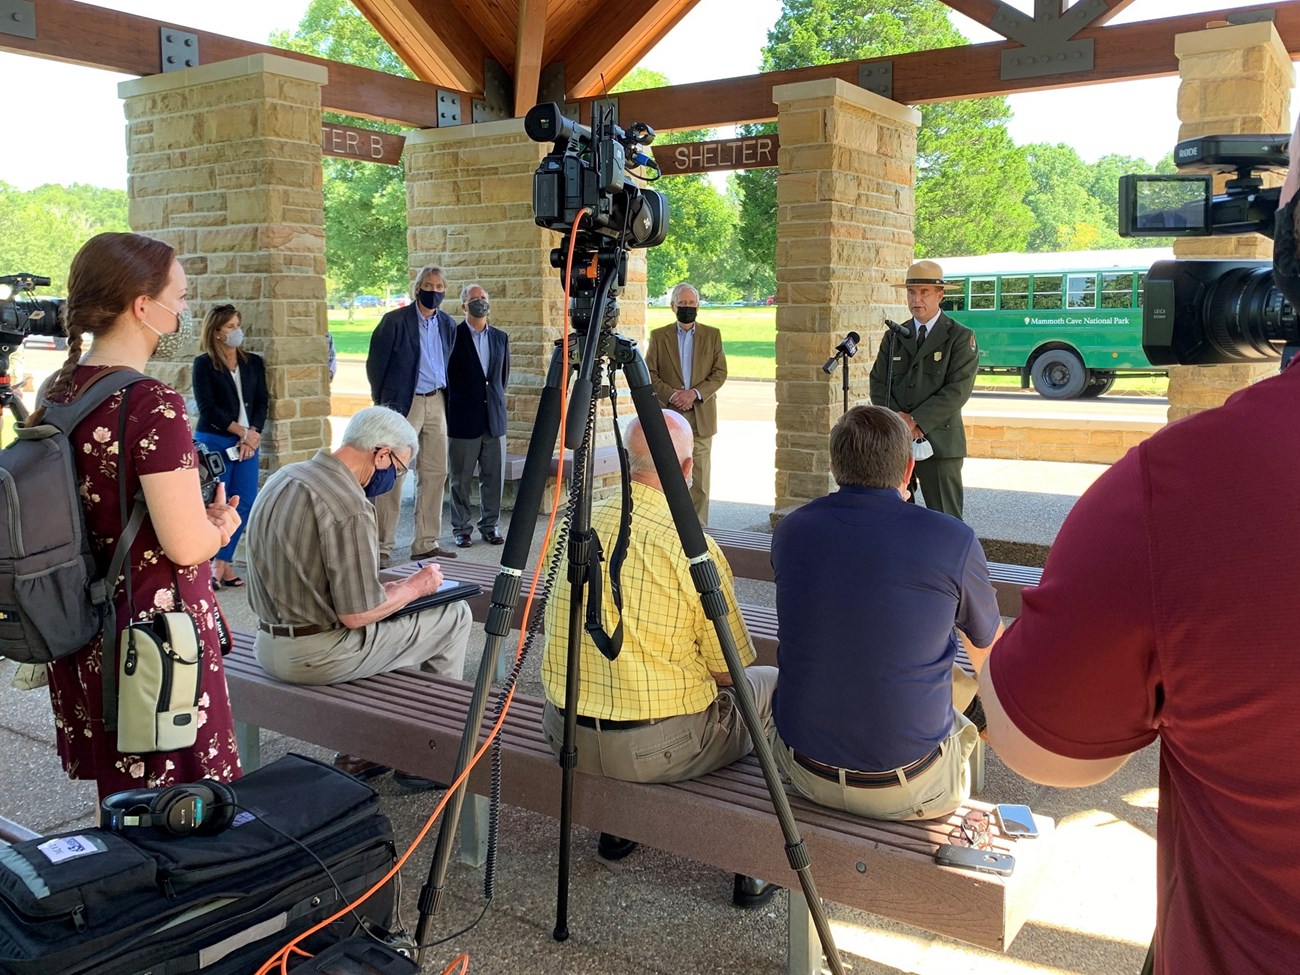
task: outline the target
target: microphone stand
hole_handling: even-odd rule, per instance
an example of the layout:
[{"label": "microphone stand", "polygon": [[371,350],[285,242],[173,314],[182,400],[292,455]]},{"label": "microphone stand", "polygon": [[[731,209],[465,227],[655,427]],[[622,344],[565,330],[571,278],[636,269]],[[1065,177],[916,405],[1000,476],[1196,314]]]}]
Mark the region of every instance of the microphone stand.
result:
[{"label": "microphone stand", "polygon": [[824,372],[829,375],[833,368],[836,360],[840,360],[842,368],[842,413],[847,413],[849,406],[849,392],[850,388],[849,371],[849,359],[857,353],[857,344],[860,339],[856,332],[850,332],[845,340],[836,347],[835,354],[822,367]]}]

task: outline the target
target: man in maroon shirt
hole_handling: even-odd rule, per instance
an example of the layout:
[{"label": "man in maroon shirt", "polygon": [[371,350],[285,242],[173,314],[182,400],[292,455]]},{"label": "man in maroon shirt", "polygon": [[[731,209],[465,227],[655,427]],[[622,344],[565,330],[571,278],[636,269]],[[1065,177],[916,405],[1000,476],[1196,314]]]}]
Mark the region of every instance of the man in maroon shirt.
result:
[{"label": "man in maroon shirt", "polygon": [[[1300,956],[1300,829],[1300,770],[1293,752],[1300,740],[1300,716],[1294,689],[1300,655],[1294,600],[1300,591],[1300,365],[1237,393],[1222,406],[1171,425],[1128,453],[1077,502],[1053,546],[1039,587],[1024,594],[1022,615],[995,646],[979,681],[990,742],[1009,767],[1032,780],[1056,786],[1080,786],[1102,781],[1157,737],[1161,742],[1157,856],[1158,898],[1154,958],[1156,975],[1293,974]],[[1300,172],[1297,137],[1292,139],[1291,173]]]}]

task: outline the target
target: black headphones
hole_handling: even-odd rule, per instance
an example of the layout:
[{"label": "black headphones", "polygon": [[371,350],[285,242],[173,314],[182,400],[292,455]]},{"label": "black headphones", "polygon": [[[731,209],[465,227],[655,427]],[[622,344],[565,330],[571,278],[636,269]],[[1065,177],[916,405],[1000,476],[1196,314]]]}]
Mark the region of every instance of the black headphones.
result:
[{"label": "black headphones", "polygon": [[151,827],[169,836],[210,835],[218,833],[229,827],[234,819],[237,803],[236,795],[229,786],[211,779],[204,779],[199,782],[152,790],[130,790],[109,795],[101,801],[101,828],[114,831],[135,827]]}]

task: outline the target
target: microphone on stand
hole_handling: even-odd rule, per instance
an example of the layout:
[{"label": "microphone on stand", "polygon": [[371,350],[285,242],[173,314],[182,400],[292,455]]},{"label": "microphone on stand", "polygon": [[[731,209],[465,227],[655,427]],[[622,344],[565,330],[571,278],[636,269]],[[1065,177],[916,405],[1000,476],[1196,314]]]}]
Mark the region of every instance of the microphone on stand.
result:
[{"label": "microphone on stand", "polygon": [[887,327],[893,332],[901,337],[908,339],[914,338],[915,334],[915,326],[913,321],[911,320],[904,324],[900,324],[886,318],[884,322]]},{"label": "microphone on stand", "polygon": [[822,366],[824,373],[829,374],[833,371],[834,364],[842,357],[852,357],[856,355],[860,338],[858,333],[850,331],[843,342],[836,346],[835,354]]}]

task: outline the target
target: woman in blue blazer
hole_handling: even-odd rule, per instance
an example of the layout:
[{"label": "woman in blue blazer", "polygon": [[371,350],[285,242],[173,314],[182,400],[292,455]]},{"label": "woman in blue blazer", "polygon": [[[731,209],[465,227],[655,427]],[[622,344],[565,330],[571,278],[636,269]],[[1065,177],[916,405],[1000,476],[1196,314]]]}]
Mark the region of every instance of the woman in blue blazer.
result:
[{"label": "woman in blue blazer", "polygon": [[237,508],[242,524],[217,554],[212,565],[215,588],[244,586],[244,581],[233,571],[232,560],[257,492],[260,441],[270,406],[263,358],[243,349],[244,336],[239,312],[233,304],[215,306],[205,317],[200,343],[202,353],[193,362],[193,390],[198,412],[195,440],[223,456],[227,468],[223,480],[228,500],[238,498]]}]

